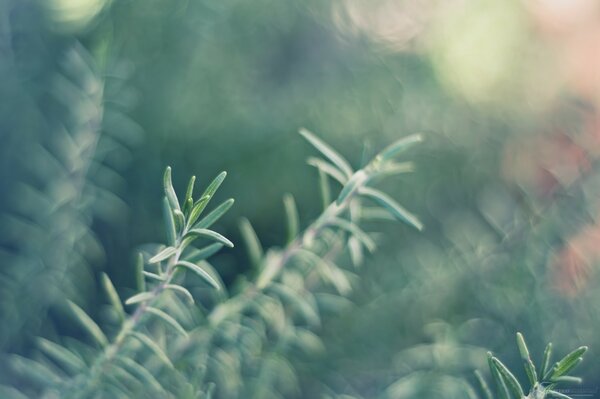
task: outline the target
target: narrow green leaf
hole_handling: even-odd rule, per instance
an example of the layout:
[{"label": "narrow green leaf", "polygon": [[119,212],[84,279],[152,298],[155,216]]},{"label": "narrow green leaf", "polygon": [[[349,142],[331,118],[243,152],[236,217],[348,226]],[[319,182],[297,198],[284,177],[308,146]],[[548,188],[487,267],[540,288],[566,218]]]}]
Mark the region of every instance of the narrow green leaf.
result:
[{"label": "narrow green leaf", "polygon": [[361,186],[367,180],[368,176],[363,170],[359,170],[351,177],[341,190],[336,202],[339,206],[341,204]]},{"label": "narrow green leaf", "polygon": [[549,370],[551,360],[552,350],[552,343],[548,343],[544,351],[541,367],[540,375],[544,377]]},{"label": "narrow green leaf", "polygon": [[170,257],[176,253],[177,252],[177,248],[170,246],[169,246],[160,251],[160,252],[151,258],[149,259],[148,263],[151,264],[160,262]]},{"label": "narrow green leaf", "polygon": [[327,208],[331,202],[331,194],[330,187],[328,179],[327,174],[320,169],[318,169],[319,177],[319,183],[321,195],[323,210],[327,209]]},{"label": "narrow green leaf", "polygon": [[516,378],[500,360],[494,357],[492,361],[496,367],[504,381],[506,385],[512,392],[516,397],[520,399],[525,396],[522,388],[520,384]]},{"label": "narrow green leaf", "polygon": [[370,198],[385,208],[399,220],[408,224],[420,231],[423,229],[423,224],[412,214],[405,209],[390,197],[378,190],[366,187],[361,187],[359,190],[360,194]]},{"label": "narrow green leaf", "polygon": [[239,224],[240,231],[245,243],[247,252],[250,259],[251,264],[256,268],[258,268],[264,255],[262,246],[258,238],[256,233],[248,219],[242,218]]},{"label": "narrow green leaf", "polygon": [[194,224],[198,219],[204,210],[211,198],[209,195],[205,195],[198,200],[193,206],[188,219],[186,227],[188,228]]},{"label": "narrow green leaf", "polygon": [[564,383],[581,384],[583,380],[579,377],[569,376],[561,376],[553,380],[554,383]]},{"label": "narrow green leaf", "polygon": [[47,366],[39,362],[14,354],[7,356],[8,364],[12,370],[13,370],[20,376],[25,378],[41,386],[46,387],[49,385],[57,384],[61,382],[61,378],[52,370]]},{"label": "narrow green leaf", "polygon": [[185,256],[185,260],[190,261],[188,262],[196,263],[202,260],[206,259],[210,257],[219,251],[224,245],[220,243],[214,243],[200,249],[194,249],[190,251]]},{"label": "narrow green leaf", "polygon": [[156,296],[151,292],[141,292],[127,299],[125,302],[126,305],[130,305],[138,303],[147,301],[152,299]]},{"label": "narrow green leaf", "polygon": [[163,276],[153,273],[145,271],[142,271],[142,272],[144,276],[156,281],[165,281],[166,276]]},{"label": "narrow green leaf", "polygon": [[574,399],[569,396],[563,394],[559,392],[553,390],[550,390],[546,391],[546,397],[550,398],[565,399]]},{"label": "narrow green leaf", "polygon": [[173,364],[163,350],[150,338],[144,334],[133,331],[131,331],[128,335],[135,338],[143,344],[149,349],[161,360],[168,366],[173,369]]},{"label": "narrow green leaf", "polygon": [[112,399],[128,399],[134,396],[134,392],[138,392],[145,388],[143,382],[139,380],[137,376],[133,375],[120,364],[116,362],[111,362],[111,368],[103,372],[103,383],[96,389],[106,396]]},{"label": "narrow green leaf", "polygon": [[307,160],[307,164],[316,168],[322,173],[331,177],[338,182],[343,186],[349,179],[338,169],[334,166],[327,162],[319,158],[309,157]]},{"label": "narrow green leaf", "polygon": [[227,172],[221,172],[209,185],[205,190],[201,196],[192,209],[191,213],[189,218],[187,228],[193,225],[199,217],[205,208],[208,203],[220,186],[224,180],[227,175]]},{"label": "narrow green leaf", "polygon": [[190,201],[193,203],[193,193],[196,176],[191,176],[187,188],[184,202],[185,206],[185,211],[190,212],[191,208],[188,209]]},{"label": "narrow green leaf", "polygon": [[174,267],[182,267],[190,270],[195,273],[200,277],[207,282],[216,289],[218,290],[222,289],[221,284],[207,271],[205,266],[201,264],[202,266],[186,261],[179,261]]},{"label": "narrow green leaf", "polygon": [[537,373],[530,356],[530,354],[525,342],[523,335],[519,331],[517,334],[517,343],[520,354],[522,359],[524,363],[524,367],[529,380],[533,387],[538,381]]},{"label": "narrow green leaf", "polygon": [[203,196],[208,195],[212,197],[218,189],[226,177],[227,176],[227,172],[223,171],[216,177],[213,180],[206,189],[202,195]]},{"label": "narrow green leaf", "polygon": [[565,375],[575,368],[576,367],[583,361],[583,360],[582,356],[578,358],[573,360],[561,366],[555,365],[552,375],[550,378],[553,382],[554,381],[558,378]]},{"label": "narrow green leaf", "polygon": [[70,309],[77,319],[82,327],[86,330],[89,335],[93,338],[103,347],[108,346],[108,340],[105,335],[100,328],[86,312],[77,305],[71,301],[67,300],[67,304]]},{"label": "narrow green leaf", "polygon": [[165,171],[163,178],[164,188],[165,194],[168,200],[170,206],[172,210],[180,210],[180,206],[174,189],[172,183],[171,172],[171,168],[172,167],[168,166]]},{"label": "narrow green leaf", "polygon": [[167,237],[167,242],[172,246],[176,244],[177,231],[174,217],[173,212],[169,204],[167,197],[163,197],[163,218],[164,218]]},{"label": "narrow green leaf", "polygon": [[212,382],[208,383],[204,399],[212,399],[214,393],[216,388],[216,384]]},{"label": "narrow green leaf", "polygon": [[519,331],[516,335],[517,339],[517,343],[518,347],[522,360],[528,360],[530,359],[530,355],[523,336]]},{"label": "narrow green leaf", "polygon": [[135,273],[136,283],[138,291],[142,292],[145,291],[145,286],[144,273],[143,275],[144,269],[144,261],[142,253],[138,253],[135,266]]},{"label": "narrow green leaf", "polygon": [[325,267],[323,267],[319,270],[324,277],[333,285],[340,295],[347,296],[352,290],[352,286],[344,270],[340,268],[335,264],[331,262],[324,260],[325,262],[321,265]]},{"label": "narrow green leaf", "polygon": [[185,288],[179,285],[171,284],[166,284],[163,288],[173,290],[185,296],[189,303],[192,304],[195,302],[193,297],[191,293]]},{"label": "narrow green leaf", "polygon": [[201,268],[212,277],[212,279],[216,281],[218,285],[219,286],[218,291],[221,295],[226,293],[226,289],[225,285],[216,269],[208,262],[208,261],[205,260],[194,263]]},{"label": "narrow green leaf", "polygon": [[159,309],[152,307],[147,307],[146,310],[149,313],[153,314],[171,326],[175,330],[187,338],[188,334],[186,331],[174,318],[163,311]]},{"label": "narrow green leaf", "polygon": [[553,370],[552,377],[550,378],[555,378],[564,375],[574,368],[581,360],[582,355],[587,351],[588,347],[586,346],[582,346],[571,352],[558,362],[556,364]]},{"label": "narrow green leaf", "polygon": [[185,201],[184,207],[183,212],[184,210],[184,215],[186,215],[186,217],[190,215],[192,208],[193,210],[194,200],[191,198],[189,198],[189,199]]},{"label": "narrow green leaf", "polygon": [[347,295],[352,289],[351,285],[343,271],[336,265],[327,259],[323,258],[312,252],[304,249],[298,249],[294,255],[302,259],[315,266],[316,271],[326,280],[332,284],[341,295]]},{"label": "narrow green leaf", "polygon": [[164,393],[164,389],[155,377],[143,366],[130,358],[126,357],[116,357],[117,361],[124,367],[126,371],[132,374],[138,380],[143,382],[153,389],[154,391]]},{"label": "narrow green leaf", "polygon": [[490,388],[481,374],[478,370],[475,370],[474,373],[482,392],[484,393],[484,398],[487,399],[494,399]]},{"label": "narrow green leaf", "polygon": [[378,177],[389,176],[407,173],[414,172],[415,168],[414,163],[410,162],[403,162],[399,163],[393,162],[388,162],[383,165],[375,172]]},{"label": "narrow green leaf", "polygon": [[287,243],[292,242],[297,236],[299,232],[299,217],[297,207],[293,196],[289,193],[284,195],[283,200],[285,210],[287,225]]},{"label": "narrow green leaf", "polygon": [[369,252],[373,252],[376,248],[376,244],[366,232],[365,232],[357,225],[344,219],[339,218],[335,218],[330,220],[328,224],[331,225],[336,226],[346,231],[351,234],[359,240],[365,247]]},{"label": "narrow green leaf", "polygon": [[72,374],[79,373],[86,369],[86,366],[82,359],[81,359],[66,348],[62,346],[41,337],[37,337],[37,346],[47,355],[58,363],[67,371]]},{"label": "narrow green leaf", "polygon": [[363,264],[364,260],[363,245],[355,236],[351,236],[348,240],[348,248],[350,257],[352,263],[355,268],[359,267]]},{"label": "narrow green leaf", "polygon": [[497,388],[497,390],[500,394],[500,399],[510,399],[510,394],[506,385],[496,365],[493,361],[494,357],[493,357],[491,352],[487,352],[487,359],[490,370]]},{"label": "narrow green leaf", "polygon": [[263,262],[261,263],[262,268],[258,277],[256,281],[256,285],[258,289],[262,289],[272,282],[281,270],[281,262],[282,256],[279,251],[272,250],[268,250]]},{"label": "narrow green leaf", "polygon": [[125,313],[120,299],[116,290],[109,277],[105,273],[101,273],[101,281],[104,289],[112,306],[117,313],[118,317],[121,322],[125,319]]},{"label": "narrow green leaf", "polygon": [[377,207],[361,206],[360,211],[360,219],[368,221],[389,221],[396,220],[396,218],[390,214],[387,210]]},{"label": "narrow green leaf", "polygon": [[173,213],[175,223],[176,231],[182,231],[185,225],[185,217],[183,213],[179,210],[174,210]]},{"label": "narrow green leaf", "polygon": [[196,228],[190,230],[183,238],[198,237],[204,237],[221,243],[229,247],[233,247],[234,245],[230,240],[218,233],[214,231],[206,229],[200,228]]},{"label": "narrow green leaf", "polygon": [[312,133],[306,129],[302,128],[299,132],[306,140],[310,142],[313,146],[330,160],[335,165],[349,178],[353,173],[352,169],[347,161],[339,154],[328,145],[319,138]]},{"label": "narrow green leaf", "polygon": [[298,293],[286,285],[278,283],[272,283],[269,287],[269,289],[279,296],[289,304],[291,308],[297,311],[304,319],[307,324],[314,327],[319,326],[321,322],[320,317],[316,309],[317,308],[317,304],[312,295],[307,296],[306,293],[302,294]]},{"label": "narrow green leaf", "polygon": [[234,203],[234,199],[229,199],[222,203],[194,226],[194,228],[207,228],[214,224],[218,220],[229,210]]},{"label": "narrow green leaf", "polygon": [[524,360],[524,367],[527,375],[530,382],[531,386],[533,386],[538,382],[538,378],[536,370],[534,365],[531,359],[527,359],[529,360]]},{"label": "narrow green leaf", "polygon": [[104,371],[103,377],[107,380],[100,385],[99,390],[102,390],[103,397],[113,399],[129,399],[138,395],[142,391],[147,394],[150,386],[147,382],[142,379],[137,375],[126,368],[123,364],[116,361],[113,361],[110,368]]},{"label": "narrow green leaf", "polygon": [[390,160],[392,158],[408,149],[414,145],[419,143],[423,141],[423,136],[419,134],[415,134],[403,138],[393,143],[380,152],[377,157],[381,158],[384,161]]}]

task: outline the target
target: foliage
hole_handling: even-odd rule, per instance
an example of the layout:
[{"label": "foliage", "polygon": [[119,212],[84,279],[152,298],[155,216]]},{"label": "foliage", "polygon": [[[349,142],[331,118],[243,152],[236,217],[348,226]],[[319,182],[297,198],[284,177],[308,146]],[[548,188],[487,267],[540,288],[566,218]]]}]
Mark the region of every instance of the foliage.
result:
[{"label": "foliage", "polygon": [[[42,357],[39,361],[12,354],[9,361],[11,368],[24,383],[23,393],[39,397],[84,398],[153,395],[173,397],[205,397],[214,391],[221,397],[275,397],[299,391],[294,369],[285,356],[298,349],[309,354],[320,353],[322,344],[313,331],[320,323],[320,309],[325,305],[339,309],[341,296],[347,296],[351,289],[350,271],[341,268],[333,262],[347,245],[352,250],[355,266],[359,266],[365,250],[374,251],[376,242],[356,224],[383,211],[418,229],[423,229],[418,219],[384,193],[368,186],[378,179],[410,170],[407,165],[394,161],[397,156],[421,140],[420,136],[409,136],[387,147],[362,169],[353,171],[348,162],[329,146],[307,130],[300,133],[327,158],[313,160],[320,174],[323,202],[327,205],[320,216],[301,233],[294,197],[284,197],[288,228],[287,244],[282,250],[271,249],[265,255],[248,221],[242,224],[250,256],[256,263],[258,274],[254,283],[243,283],[236,294],[228,298],[218,272],[205,260],[225,246],[234,247],[230,240],[209,228],[233,206],[233,199],[226,200],[201,219],[203,212],[226,176],[225,172],[218,175],[198,198],[194,199],[195,175],[190,179],[185,194],[180,201],[173,187],[170,166],[165,170],[163,210],[167,242],[148,258],[140,256],[137,268],[138,292],[123,302],[125,306],[137,305],[131,314],[125,314],[123,303],[107,274],[101,276],[102,284],[119,326],[110,340],[103,330],[81,307],[70,301],[66,305],[94,345],[63,345],[39,337],[38,342]],[[189,332],[175,317],[188,313],[184,303],[195,304],[194,295],[184,286],[180,271],[191,272],[219,293],[217,305],[203,314],[205,324],[200,322]],[[330,200],[330,178],[336,179],[342,188],[335,201]],[[337,294],[328,293],[319,301],[317,296],[322,283],[333,286]],[[210,244],[200,248],[191,246],[198,239],[209,240]],[[188,382],[183,387],[170,383],[174,377]],[[259,346],[236,347],[235,343],[249,341]],[[366,199],[379,206],[366,208],[362,204]],[[165,376],[155,377],[164,368]]]},{"label": "foliage", "polygon": [[[495,383],[499,398],[529,398],[533,399],[554,398],[561,398],[566,399],[571,397],[554,389],[561,383],[582,383],[581,378],[569,376],[568,373],[574,369],[583,359],[584,354],[588,348],[584,346],[577,348],[552,365],[552,343],[548,344],[544,351],[542,360],[537,370],[532,360],[522,333],[517,333],[517,343],[525,371],[530,384],[529,394],[525,395],[525,391],[513,373],[497,358],[488,351],[488,364]],[[493,399],[492,391],[479,372],[475,373],[486,399]]]},{"label": "foliage", "polygon": [[[88,204],[88,170],[94,165],[103,110],[103,84],[88,53],[77,43],[72,43],[64,48],[56,71],[49,72],[47,78],[52,88],[48,93],[41,93],[35,101],[51,103],[52,111],[42,111],[39,122],[50,131],[38,142],[22,147],[22,153],[8,155],[15,158],[12,168],[26,170],[29,178],[10,188],[11,211],[3,215],[5,229],[3,261],[7,266],[3,268],[3,285],[0,303],[5,320],[0,337],[1,346],[8,346],[22,330],[36,329],[37,315],[46,309],[66,289],[72,291],[73,265],[78,263],[80,268],[94,258],[98,244],[89,228],[90,208]],[[18,299],[25,294],[29,301],[22,302]],[[37,281],[31,282],[32,274],[36,276]],[[31,238],[23,241],[23,236]]]},{"label": "foliage", "polygon": [[[491,7],[485,2],[449,2],[308,0],[300,4],[273,0],[204,2],[200,1],[0,0],[0,132],[0,397],[75,397],[87,390],[90,396],[173,397],[432,398],[475,398],[472,369],[485,370],[487,350],[508,365],[521,362],[512,347],[514,330],[525,333],[531,353],[542,353],[544,342],[553,341],[558,352],[585,343],[597,347],[600,313],[598,200],[600,191],[597,89],[592,35],[598,21],[562,24],[548,1],[526,7],[519,2]],[[222,192],[233,192],[238,200],[209,230],[192,231],[185,174],[174,173],[165,216],[172,214],[174,228],[158,217],[165,207],[156,181],[167,163],[176,171],[197,171],[197,181],[209,183],[224,168],[230,173],[210,202],[228,207]],[[422,132],[428,141],[403,156],[403,161],[373,162],[374,149],[396,141],[406,132]],[[184,243],[182,234],[208,245],[181,252],[208,260],[181,259],[166,284],[168,260],[148,263],[159,252]],[[304,124],[321,136],[301,131],[323,157],[307,159],[318,175],[321,195],[314,195],[312,174],[301,164],[309,148],[292,132]],[[588,355],[580,370],[585,391],[598,385],[600,359]],[[387,155],[420,139],[416,134],[390,149]],[[382,222],[397,218],[422,231]],[[590,19],[596,12],[558,14]],[[517,367],[510,372],[521,382],[527,376]],[[324,141],[344,153],[357,155],[346,161]],[[143,305],[146,309],[132,327],[131,319]],[[228,242],[243,244],[213,254]],[[419,219],[398,204],[408,203]],[[564,5],[573,11],[587,2]],[[191,194],[201,206],[202,194]]]}]

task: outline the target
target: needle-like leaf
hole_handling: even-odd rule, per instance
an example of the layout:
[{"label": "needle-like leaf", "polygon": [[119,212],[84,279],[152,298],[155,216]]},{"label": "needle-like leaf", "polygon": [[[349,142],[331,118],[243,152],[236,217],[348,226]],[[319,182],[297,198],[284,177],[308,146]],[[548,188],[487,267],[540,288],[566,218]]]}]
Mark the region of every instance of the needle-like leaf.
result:
[{"label": "needle-like leaf", "polygon": [[389,196],[378,190],[366,187],[360,187],[359,193],[371,199],[385,208],[394,216],[399,220],[408,224],[420,231],[423,229],[423,224],[419,221],[417,217],[405,209]]},{"label": "needle-like leaf", "polygon": [[287,243],[291,242],[297,237],[299,230],[299,219],[298,212],[294,198],[291,194],[286,194],[283,199],[286,217],[287,225]]},{"label": "needle-like leaf", "polygon": [[185,337],[189,336],[186,331],[174,318],[163,311],[157,308],[149,307],[145,310],[149,313],[153,314],[158,317],[165,322],[175,330]]},{"label": "needle-like leaf", "polygon": [[233,247],[234,245],[230,240],[218,233],[214,231],[207,229],[200,228],[191,229],[184,237],[185,238],[200,237],[204,237],[221,243],[229,247]]},{"label": "needle-like leaf", "polygon": [[130,305],[142,302],[148,301],[154,298],[156,296],[151,292],[143,292],[132,296],[132,297],[128,298],[125,302],[126,305]]},{"label": "needle-like leaf", "polygon": [[337,166],[341,172],[343,172],[348,179],[353,173],[352,169],[347,161],[343,157],[324,142],[322,140],[306,129],[302,129],[298,132],[318,150]]},{"label": "needle-like leaf", "polygon": [[419,143],[423,141],[423,136],[419,134],[415,134],[403,138],[393,143],[380,152],[377,157],[381,158],[384,161],[390,160],[399,154],[405,151],[414,145]]},{"label": "needle-like leaf", "polygon": [[40,349],[50,357],[60,364],[71,373],[75,373],[80,372],[86,368],[86,366],[83,360],[64,347],[41,337],[37,337],[37,343]]},{"label": "needle-like leaf", "polygon": [[101,273],[101,281],[104,289],[114,310],[116,311],[120,321],[122,322],[126,316],[120,299],[115,288],[110,279],[105,273]]},{"label": "needle-like leaf", "polygon": [[167,284],[163,287],[166,289],[169,289],[177,292],[186,297],[186,298],[190,304],[194,304],[194,299],[191,293],[185,288],[179,285],[173,284]]},{"label": "needle-like leaf", "polygon": [[228,199],[212,211],[195,225],[194,228],[208,228],[221,218],[231,207],[234,203],[234,199]]},{"label": "needle-like leaf", "polygon": [[95,341],[100,344],[100,346],[104,347],[108,345],[108,340],[105,335],[100,328],[88,314],[76,304],[72,302],[67,300],[67,304],[72,312],[76,317],[80,324]]},{"label": "needle-like leaf", "polygon": [[174,210],[180,210],[180,207],[178,199],[172,184],[171,169],[172,167],[168,166],[165,171],[163,181],[165,194],[168,200],[170,207]]},{"label": "needle-like leaf", "polygon": [[128,335],[135,338],[143,344],[155,354],[164,363],[171,368],[173,368],[173,364],[163,350],[150,338],[144,334],[133,331],[131,331]]},{"label": "needle-like leaf", "polygon": [[202,263],[200,265],[196,264],[186,261],[179,261],[174,267],[182,267],[187,269],[193,272],[207,282],[212,286],[217,289],[222,289],[220,282],[215,279]]},{"label": "needle-like leaf", "polygon": [[151,264],[160,262],[170,257],[176,253],[178,248],[174,247],[166,247],[157,254],[151,258],[149,259],[148,263]]},{"label": "needle-like leaf", "polygon": [[263,249],[259,239],[258,238],[256,233],[248,219],[242,218],[240,221],[239,226],[242,237],[244,240],[248,254],[251,264],[255,267],[259,266],[263,257]]},{"label": "needle-like leaf", "polygon": [[532,387],[536,384],[538,379],[536,370],[531,359],[530,354],[525,342],[523,335],[519,331],[517,334],[517,345],[522,359],[524,363],[524,367],[529,380]]}]

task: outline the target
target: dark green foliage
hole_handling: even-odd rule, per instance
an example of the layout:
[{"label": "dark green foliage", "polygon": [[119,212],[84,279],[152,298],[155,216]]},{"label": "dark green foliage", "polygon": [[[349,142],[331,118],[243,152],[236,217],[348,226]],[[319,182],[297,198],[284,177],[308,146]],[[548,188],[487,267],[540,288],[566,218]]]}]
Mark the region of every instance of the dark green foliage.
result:
[{"label": "dark green foliage", "polygon": [[[5,249],[2,253],[2,276],[0,292],[0,305],[3,321],[0,331],[0,347],[10,345],[23,330],[38,331],[39,315],[44,313],[51,304],[60,299],[64,291],[77,292],[72,280],[74,267],[87,268],[98,252],[98,243],[89,228],[92,211],[88,181],[89,170],[100,163],[96,158],[103,112],[103,82],[90,55],[79,43],[71,42],[60,49],[57,69],[47,72],[44,78],[50,81],[47,92],[37,98],[32,94],[37,107],[42,107],[36,102],[51,102],[52,114],[40,113],[37,122],[46,130],[39,136],[21,144],[16,152],[6,156],[12,158],[11,167],[17,173],[26,173],[29,178],[19,182],[6,191],[11,210],[2,214],[2,242]],[[29,300],[20,301],[23,296]]]}]

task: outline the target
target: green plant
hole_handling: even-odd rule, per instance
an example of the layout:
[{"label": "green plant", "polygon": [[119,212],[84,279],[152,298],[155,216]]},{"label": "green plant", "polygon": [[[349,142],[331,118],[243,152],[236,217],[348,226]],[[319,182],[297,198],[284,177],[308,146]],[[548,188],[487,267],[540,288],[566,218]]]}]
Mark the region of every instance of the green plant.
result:
[{"label": "green plant", "polygon": [[[488,351],[488,364],[500,398],[505,399],[516,398],[520,399],[524,398],[529,399],[560,398],[566,399],[570,397],[555,390],[558,385],[564,383],[581,383],[581,378],[568,375],[583,359],[584,353],[589,349],[585,346],[577,348],[565,356],[559,361],[551,365],[552,349],[551,342],[547,345],[538,368],[535,367],[522,334],[517,332],[517,343],[519,351],[530,386],[529,392],[525,396],[525,391],[515,375],[497,358]],[[493,399],[492,391],[477,370],[476,377],[486,399]]]},{"label": "green plant", "polygon": [[[224,288],[217,274],[204,259],[219,251],[224,245],[233,246],[230,241],[218,233],[209,229],[233,204],[233,199],[225,201],[204,217],[200,216],[227,174],[220,173],[206,189],[197,201],[193,200],[194,176],[190,181],[181,207],[171,183],[171,169],[167,167],[164,178],[164,213],[167,235],[167,245],[146,261],[140,257],[136,274],[140,292],[125,300],[125,305],[137,305],[133,314],[127,315],[115,288],[106,274],[102,274],[101,282],[121,326],[110,341],[104,332],[86,312],[73,302],[68,301],[67,306],[85,331],[97,346],[92,361],[87,364],[81,355],[67,348],[42,338],[38,340],[40,350],[59,365],[63,372],[74,375],[71,379],[59,378],[55,368],[50,368],[45,364],[16,356],[12,357],[12,364],[15,369],[36,381],[61,392],[61,397],[87,397],[115,388],[103,383],[104,379],[133,374],[144,380],[154,388],[158,386],[152,374],[132,359],[137,349],[131,341],[138,341],[158,359],[170,367],[173,366],[168,356],[158,344],[141,329],[148,316],[160,321],[179,334],[187,337],[187,332],[174,317],[166,312],[160,299],[163,292],[171,291],[193,304],[194,297],[177,279],[178,272],[184,269],[195,273],[217,290]],[[200,249],[191,246],[199,237],[215,242]],[[147,287],[145,279],[153,282],[151,287]]]},{"label": "green plant", "polygon": [[[228,295],[219,275],[206,260],[225,246],[234,246],[227,238],[209,228],[234,204],[232,199],[225,201],[205,216],[199,218],[226,176],[224,172],[217,176],[198,199],[193,198],[195,177],[191,178],[181,202],[172,185],[170,167],[165,170],[163,208],[167,242],[150,255],[140,255],[137,266],[138,292],[123,302],[127,306],[136,305],[133,313],[127,313],[110,278],[104,273],[100,278],[112,310],[113,324],[103,328],[77,304],[67,300],[67,307],[94,344],[68,339],[56,343],[42,337],[37,340],[39,351],[28,358],[13,354],[9,360],[15,379],[15,387],[1,387],[5,397],[84,398],[169,397],[186,398],[211,397],[213,391],[220,397],[277,397],[299,391],[299,387],[292,359],[300,353],[313,357],[322,351],[322,343],[314,332],[320,324],[320,314],[328,310],[341,311],[348,303],[344,298],[352,289],[353,273],[334,262],[347,246],[355,266],[360,264],[364,250],[373,251],[376,244],[372,237],[358,226],[359,221],[384,218],[383,212],[420,230],[422,225],[417,218],[384,193],[371,186],[380,178],[413,170],[410,164],[396,162],[397,156],[421,140],[419,135],[409,136],[387,147],[362,169],[354,171],[343,157],[310,132],[301,129],[301,134],[326,158],[309,160],[319,171],[324,210],[318,218],[302,231],[294,199],[289,195],[284,198],[288,229],[286,246],[264,252],[249,222],[243,219],[241,226],[250,258],[259,273],[253,282],[242,280],[232,295]],[[211,290],[190,291],[183,270],[199,277]],[[330,197],[330,177],[339,182],[342,187],[334,201]],[[199,249],[192,246],[199,238],[213,242]],[[365,200],[374,203],[375,207],[364,205]]]},{"label": "green plant", "polygon": [[[94,165],[101,166],[102,160],[96,158],[104,107],[103,81],[89,53],[77,42],[70,42],[61,48],[56,66],[37,78],[50,82],[43,92],[28,93],[37,111],[35,123],[40,125],[41,132],[28,129],[21,139],[26,145],[17,146],[17,151],[8,155],[12,160],[11,168],[14,172],[25,171],[26,177],[7,190],[10,203],[1,216],[4,229],[0,238],[3,249],[0,253],[0,260],[3,266],[0,284],[0,311],[4,317],[0,330],[0,347],[10,347],[23,332],[39,329],[39,316],[45,314],[49,306],[59,300],[64,290],[74,294],[77,290],[71,279],[93,264],[98,245],[89,225],[92,212],[89,191],[88,171]],[[25,235],[31,240],[22,240]],[[24,295],[28,301],[20,300]]]},{"label": "green plant", "polygon": [[[101,241],[91,225],[99,219],[110,224],[128,211],[118,189],[123,179],[121,175],[131,151],[140,140],[142,129],[126,115],[136,101],[128,82],[131,67],[106,55],[101,63],[77,40],[67,40],[59,46],[54,63],[35,78],[45,83],[41,88],[26,86],[19,90],[20,95],[29,99],[28,108],[19,110],[19,118],[32,121],[38,129],[18,128],[18,144],[5,143],[7,148],[15,147],[4,155],[12,173],[24,176],[4,188],[7,205],[0,214],[3,229],[0,233],[0,262],[2,266],[0,282],[0,312],[4,316],[0,330],[0,348],[19,346],[22,339],[29,339],[48,324],[45,316],[49,307],[60,301],[67,291],[71,298],[81,298],[89,287],[81,287],[82,280],[101,262],[103,249]],[[30,79],[24,70],[9,80],[17,81]],[[22,240],[25,235],[31,240]]]}]

